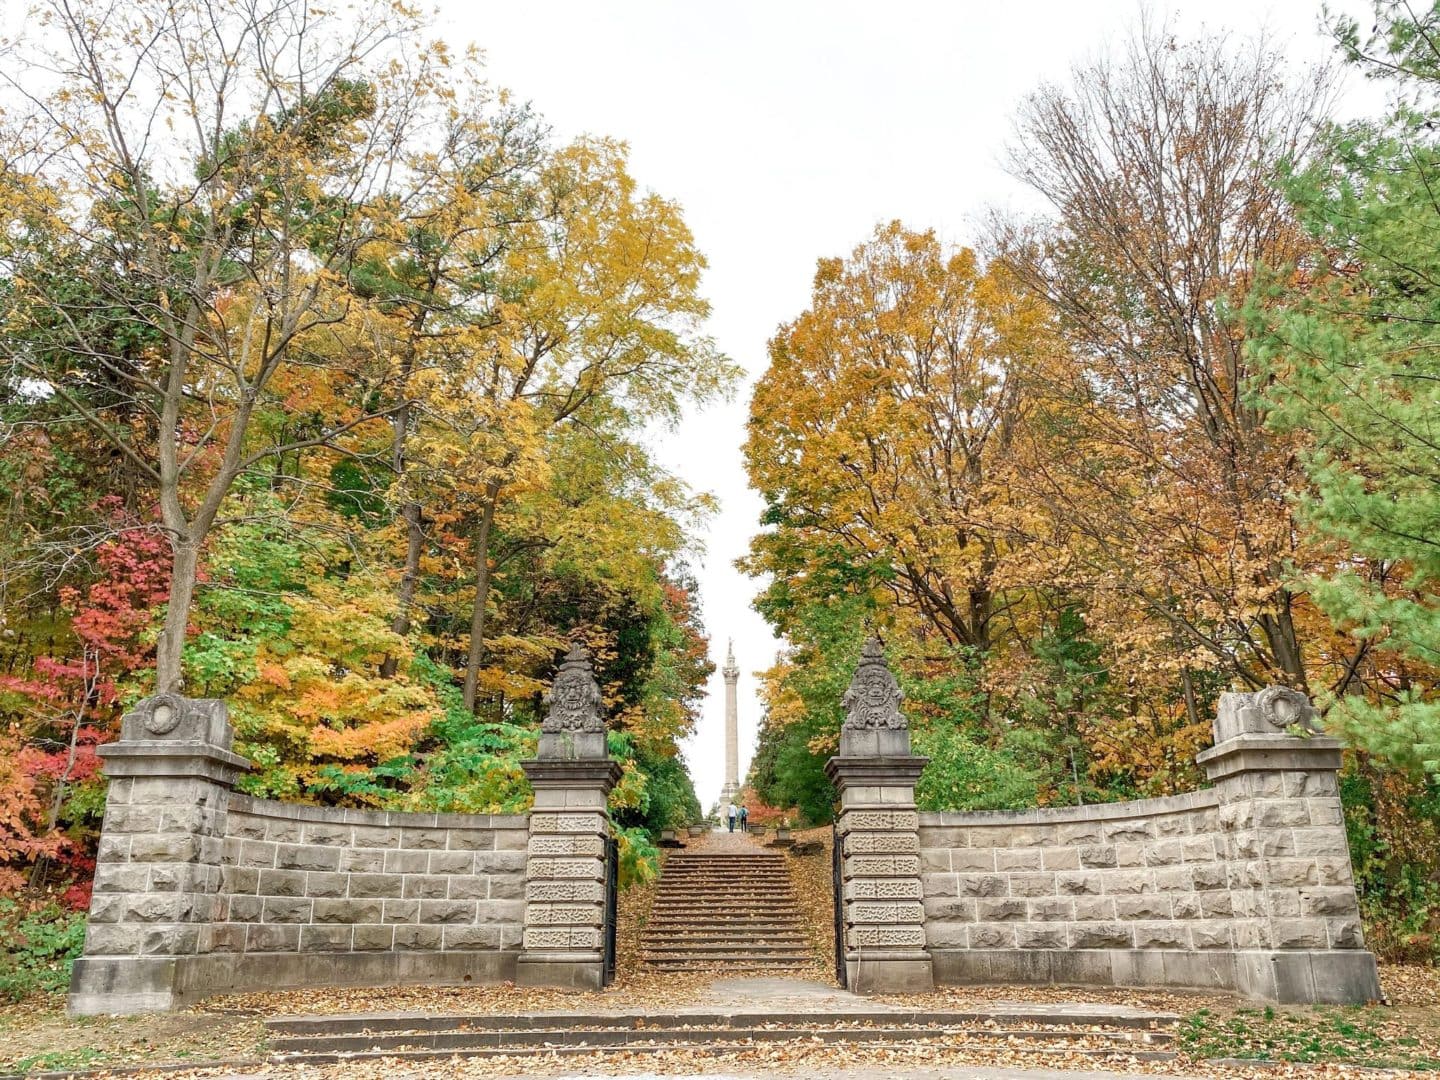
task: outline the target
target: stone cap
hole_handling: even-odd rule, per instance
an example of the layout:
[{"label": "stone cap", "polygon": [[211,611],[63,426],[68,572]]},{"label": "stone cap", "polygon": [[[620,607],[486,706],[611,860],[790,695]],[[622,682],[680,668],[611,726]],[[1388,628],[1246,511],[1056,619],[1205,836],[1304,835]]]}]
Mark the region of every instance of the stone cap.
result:
[{"label": "stone cap", "polygon": [[1245,772],[1268,771],[1337,771],[1341,768],[1343,743],[1337,738],[1320,735],[1303,738],[1286,734],[1256,734],[1237,735],[1197,755],[1195,760],[1206,770],[1207,778],[1212,781]]},{"label": "stone cap", "polygon": [[99,746],[96,753],[103,759],[103,770],[109,778],[146,777],[180,779],[188,778],[209,780],[227,786],[232,785],[238,776],[252,767],[251,762],[232,751],[203,742],[127,742],[123,741]]},{"label": "stone cap", "polygon": [[843,754],[828,759],[824,771],[840,792],[849,787],[913,786],[930,759],[919,755],[871,756],[850,756]]},{"label": "stone cap", "polygon": [[607,794],[619,780],[622,773],[621,764],[607,758],[599,759],[546,759],[539,758],[522,761],[520,765],[533,787],[552,787],[600,788]]},{"label": "stone cap", "polygon": [[120,742],[205,744],[228,752],[232,747],[233,731],[228,722],[228,707],[222,699],[191,699],[175,693],[161,693],[141,700],[122,717]]},{"label": "stone cap", "polygon": [[1287,687],[1272,685],[1254,693],[1231,692],[1221,693],[1213,726],[1214,743],[1218,745],[1240,735],[1289,735],[1298,729],[1316,734],[1325,734],[1318,724],[1318,712],[1302,692]]}]

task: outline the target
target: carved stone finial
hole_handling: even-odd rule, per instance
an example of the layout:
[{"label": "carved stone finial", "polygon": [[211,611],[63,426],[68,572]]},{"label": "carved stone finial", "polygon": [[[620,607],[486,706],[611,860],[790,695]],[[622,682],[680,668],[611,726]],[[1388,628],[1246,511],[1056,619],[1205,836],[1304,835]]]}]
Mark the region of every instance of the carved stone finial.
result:
[{"label": "carved stone finial", "polygon": [[136,703],[121,719],[121,742],[138,742],[206,743],[228,751],[232,740],[225,703],[217,699],[191,699],[175,693],[159,693]]},{"label": "carved stone finial", "polygon": [[906,730],[909,726],[899,707],[904,695],[886,663],[882,646],[878,638],[872,636],[866,641],[853,679],[841,702],[847,713],[844,728],[854,730]]},{"label": "carved stone finial", "polygon": [[1254,703],[1264,721],[1277,731],[1283,732],[1288,730],[1294,725],[1298,725],[1312,732],[1322,733],[1317,723],[1318,712],[1303,692],[1283,686],[1271,685],[1255,694]]},{"label": "carved stone finial", "polygon": [[566,732],[601,733],[605,732],[605,720],[603,712],[603,695],[593,673],[590,652],[583,646],[575,643],[566,655],[555,678],[547,702],[549,707],[540,727],[543,733],[557,734]]},{"label": "carved stone finial", "polygon": [[733,638],[728,640],[726,661],[721,674],[728,679],[738,679],[739,673],[739,669],[734,655]]}]

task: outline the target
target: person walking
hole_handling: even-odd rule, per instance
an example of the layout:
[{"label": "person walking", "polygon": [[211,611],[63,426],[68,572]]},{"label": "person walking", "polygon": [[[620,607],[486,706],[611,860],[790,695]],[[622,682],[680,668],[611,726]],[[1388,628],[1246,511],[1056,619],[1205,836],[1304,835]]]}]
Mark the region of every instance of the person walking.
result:
[{"label": "person walking", "polygon": [[729,832],[733,833],[735,829],[737,815],[735,806],[732,804],[728,806],[727,816]]},{"label": "person walking", "polygon": [[748,809],[742,804],[739,809],[739,819],[742,832],[748,832]]}]

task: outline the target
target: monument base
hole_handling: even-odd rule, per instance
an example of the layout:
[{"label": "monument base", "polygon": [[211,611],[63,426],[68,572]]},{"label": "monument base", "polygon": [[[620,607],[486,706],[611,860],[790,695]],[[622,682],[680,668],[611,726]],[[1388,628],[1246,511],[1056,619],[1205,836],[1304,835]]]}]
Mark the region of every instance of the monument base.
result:
[{"label": "monument base", "polygon": [[515,979],[516,985],[525,986],[599,991],[604,988],[604,960],[600,954],[592,952],[552,952],[526,951],[517,958]]},{"label": "monument base", "polygon": [[846,953],[847,990],[859,994],[906,993],[926,993],[935,989],[932,958],[924,952],[907,950],[902,952],[870,954],[866,953]]}]

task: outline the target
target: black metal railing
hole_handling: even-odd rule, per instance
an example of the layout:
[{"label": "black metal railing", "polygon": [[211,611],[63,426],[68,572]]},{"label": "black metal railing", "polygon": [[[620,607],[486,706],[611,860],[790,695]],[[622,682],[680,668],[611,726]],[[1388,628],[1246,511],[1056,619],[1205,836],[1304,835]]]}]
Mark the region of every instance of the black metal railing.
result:
[{"label": "black metal railing", "polygon": [[608,987],[614,979],[616,964],[616,951],[618,904],[618,841],[612,836],[607,838],[605,853],[605,902],[603,983]]},{"label": "black metal railing", "polygon": [[842,838],[838,831],[838,823],[832,826],[832,886],[834,918],[834,951],[835,975],[838,985],[843,988],[847,986],[847,974],[845,960],[845,937],[842,864]]}]

